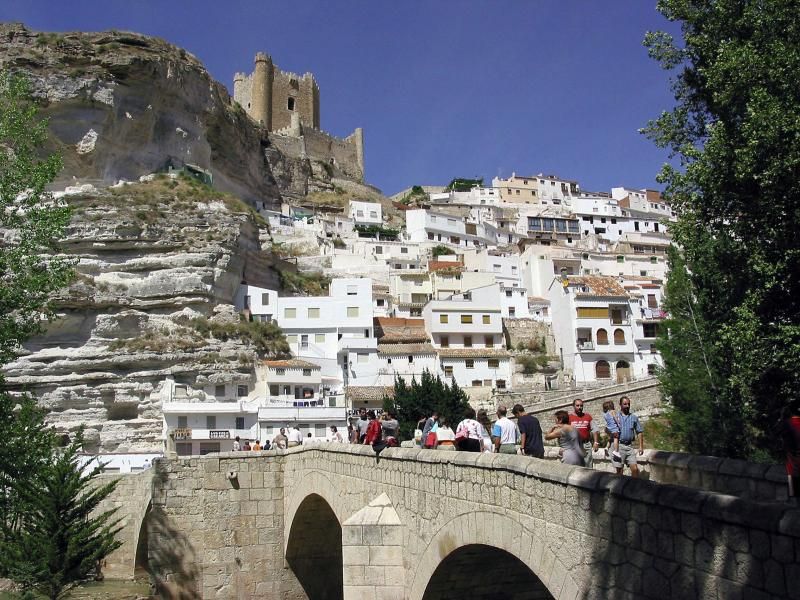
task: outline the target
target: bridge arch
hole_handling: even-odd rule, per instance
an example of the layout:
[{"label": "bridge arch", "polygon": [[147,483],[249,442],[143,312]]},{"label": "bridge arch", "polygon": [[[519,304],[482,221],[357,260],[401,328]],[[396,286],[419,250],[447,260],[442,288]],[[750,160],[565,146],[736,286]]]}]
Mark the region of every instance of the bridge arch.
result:
[{"label": "bridge arch", "polygon": [[[412,600],[426,600],[436,597],[445,597],[436,579],[448,578],[448,589],[452,589],[452,580],[457,579],[459,572],[472,573],[467,579],[474,583],[474,572],[480,572],[482,576],[492,577],[486,569],[495,565],[499,577],[513,576],[522,577],[534,587],[539,589],[541,595],[519,597],[552,598],[573,598],[580,589],[565,568],[559,568],[558,560],[548,548],[543,538],[544,532],[537,536],[520,522],[503,514],[485,511],[478,511],[455,517],[440,528],[431,539],[417,563],[409,597]],[[459,597],[476,597],[471,591]],[[478,571],[474,568],[476,564],[481,565]],[[499,574],[504,569],[505,575]]]},{"label": "bridge arch", "polygon": [[285,533],[285,560],[310,600],[341,600],[343,596],[343,561],[341,517],[338,513],[338,493],[327,477],[319,472],[311,472],[305,475],[286,505]]}]

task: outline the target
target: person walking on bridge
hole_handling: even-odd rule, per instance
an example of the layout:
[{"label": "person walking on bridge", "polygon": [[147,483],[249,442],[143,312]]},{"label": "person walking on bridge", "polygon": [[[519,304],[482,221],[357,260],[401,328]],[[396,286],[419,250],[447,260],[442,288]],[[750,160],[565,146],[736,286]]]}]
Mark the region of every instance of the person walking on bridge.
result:
[{"label": "person walking on bridge", "polygon": [[517,420],[518,427],[521,433],[521,447],[524,455],[540,458],[544,458],[544,449],[541,425],[536,417],[527,414],[521,404],[516,404],[512,409],[512,413]]},{"label": "person walking on bridge", "polygon": [[577,432],[584,451],[584,463],[587,468],[593,468],[593,452],[599,448],[598,432],[590,414],[584,412],[584,402],[581,398],[573,400],[573,411],[569,416],[569,424],[573,426]]},{"label": "person walking on bridge", "polygon": [[629,466],[633,478],[639,477],[639,471],[637,461],[637,452],[633,444],[638,441],[638,455],[643,455],[644,451],[644,446],[643,429],[637,415],[630,412],[630,408],[631,402],[629,397],[624,396],[620,398],[619,431],[619,452],[622,465],[616,468],[617,474],[623,474],[625,464]]}]

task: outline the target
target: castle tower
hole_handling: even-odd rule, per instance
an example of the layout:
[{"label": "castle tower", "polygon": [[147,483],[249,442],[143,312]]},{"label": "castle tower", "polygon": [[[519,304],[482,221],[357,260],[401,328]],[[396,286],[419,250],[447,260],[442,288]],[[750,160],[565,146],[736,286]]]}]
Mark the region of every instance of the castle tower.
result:
[{"label": "castle tower", "polygon": [[249,112],[253,119],[262,124],[266,129],[271,130],[272,122],[272,85],[274,68],[270,57],[263,53],[257,53],[255,59],[255,69],[253,73],[251,96],[251,107]]},{"label": "castle tower", "polygon": [[360,170],[362,182],[364,179],[365,170],[364,167],[364,146],[363,129],[359,127],[355,129],[352,135],[356,150],[356,158],[358,166]]}]

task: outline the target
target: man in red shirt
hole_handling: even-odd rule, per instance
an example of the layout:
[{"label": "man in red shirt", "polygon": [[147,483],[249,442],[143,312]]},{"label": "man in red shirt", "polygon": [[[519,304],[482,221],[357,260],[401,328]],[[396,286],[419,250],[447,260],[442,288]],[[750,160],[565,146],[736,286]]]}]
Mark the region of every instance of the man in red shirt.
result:
[{"label": "man in red shirt", "polygon": [[592,416],[583,412],[584,401],[576,398],[573,402],[573,411],[569,416],[569,422],[577,431],[585,452],[585,466],[588,468],[593,468],[593,451],[597,450],[599,445],[597,428],[593,427]]}]

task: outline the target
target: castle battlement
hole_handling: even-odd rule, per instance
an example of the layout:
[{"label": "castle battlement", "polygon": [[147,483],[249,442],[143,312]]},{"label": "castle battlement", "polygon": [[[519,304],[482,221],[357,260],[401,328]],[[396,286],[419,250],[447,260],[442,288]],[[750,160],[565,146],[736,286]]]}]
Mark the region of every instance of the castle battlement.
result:
[{"label": "castle battlement", "polygon": [[234,98],[250,117],[270,132],[281,137],[302,138],[303,154],[315,160],[341,167],[342,172],[362,180],[364,171],[363,146],[363,132],[360,128],[344,139],[337,138],[321,130],[320,123],[320,96],[319,87],[312,72],[307,72],[302,75],[280,70],[267,53],[259,52],[254,59],[254,71],[249,74],[238,72],[233,76]]}]

